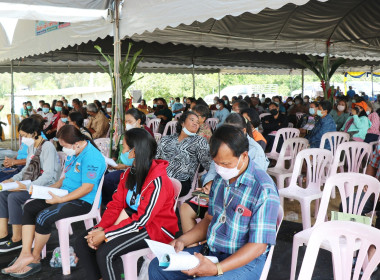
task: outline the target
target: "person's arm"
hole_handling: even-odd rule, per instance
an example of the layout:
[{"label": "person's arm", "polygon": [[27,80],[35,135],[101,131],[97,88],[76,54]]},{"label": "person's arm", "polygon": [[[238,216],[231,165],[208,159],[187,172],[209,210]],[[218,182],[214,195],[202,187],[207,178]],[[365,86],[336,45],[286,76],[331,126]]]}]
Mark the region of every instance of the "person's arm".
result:
[{"label": "person's arm", "polygon": [[19,159],[9,158],[5,158],[3,165],[6,167],[11,167],[17,165],[26,165],[26,159]]},{"label": "person's arm", "polygon": [[357,128],[362,129],[367,128],[368,130],[369,126],[368,128],[368,123],[366,119],[364,118],[366,117],[358,117],[358,115],[354,115],[353,118],[353,122]]},{"label": "person's arm", "polygon": [[50,192],[49,193],[52,197],[52,199],[50,199],[46,200],[46,203],[51,204],[55,204],[62,203],[78,199],[82,197],[83,197],[91,192],[94,186],[93,184],[85,183],[83,183],[80,187],[76,189],[72,192],[62,197],[57,196]]},{"label": "person's arm", "polygon": [[64,176],[61,178],[56,182],[49,186],[49,187],[56,188],[60,188],[62,187],[63,181],[65,177]]},{"label": "person's arm", "polygon": [[211,161],[211,163],[208,171],[204,179],[203,183],[203,187],[204,187],[209,183],[213,184],[212,183],[214,179],[217,174],[217,173],[215,169],[215,165],[214,161]]},{"label": "person's arm", "polygon": [[274,131],[276,131],[280,129],[280,124],[277,120],[270,116],[266,117],[264,117],[262,122],[262,126],[264,130],[269,132]]},{"label": "person's arm", "polygon": [[206,139],[202,137],[199,136],[199,141],[197,149],[197,156],[198,162],[205,168],[203,169],[209,170],[210,166],[212,160],[210,154],[210,150],[209,145]]}]

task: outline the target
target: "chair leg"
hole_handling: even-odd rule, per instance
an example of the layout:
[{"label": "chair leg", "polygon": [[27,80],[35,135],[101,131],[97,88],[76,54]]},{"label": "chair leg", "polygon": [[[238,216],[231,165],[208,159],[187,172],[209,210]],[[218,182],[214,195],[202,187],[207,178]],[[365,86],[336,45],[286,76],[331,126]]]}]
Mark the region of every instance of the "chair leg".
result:
[{"label": "chair leg", "polygon": [[290,280],[295,280],[295,276],[297,268],[297,263],[299,248],[302,245],[295,239],[297,238],[293,238],[292,258],[291,263],[291,267]]},{"label": "chair leg", "polygon": [[301,210],[302,220],[303,228],[304,230],[311,227],[311,219],[310,206],[310,202],[308,201],[300,201],[301,206]]},{"label": "chair leg", "polygon": [[84,222],[86,230],[88,230],[93,227],[94,227],[93,218],[89,219],[84,220]]},{"label": "chair leg", "polygon": [[137,256],[127,254],[125,257],[126,262],[123,261],[124,271],[124,275],[125,279],[132,280],[137,280],[137,264],[138,258],[135,257]]},{"label": "chair leg", "polygon": [[320,199],[316,199],[315,203],[314,216],[316,218],[318,214],[319,208]]},{"label": "chair leg", "polygon": [[60,222],[59,220],[57,227],[58,228],[59,242],[61,252],[62,268],[63,275],[69,275],[71,272],[70,264],[69,245],[69,228],[71,228],[71,226],[64,222]]},{"label": "chair leg", "polygon": [[41,259],[45,259],[46,257],[46,245],[45,245],[41,252]]}]

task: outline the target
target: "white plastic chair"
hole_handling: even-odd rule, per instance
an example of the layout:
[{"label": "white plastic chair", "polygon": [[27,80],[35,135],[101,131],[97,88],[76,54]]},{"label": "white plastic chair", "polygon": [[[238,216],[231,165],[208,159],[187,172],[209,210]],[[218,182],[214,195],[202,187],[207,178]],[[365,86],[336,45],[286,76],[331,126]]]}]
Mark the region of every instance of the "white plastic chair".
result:
[{"label": "white plastic chair", "polygon": [[[137,280],[137,274],[138,276],[137,267],[137,263],[139,259],[140,258],[144,256],[149,256],[147,257],[153,260],[154,256],[152,252],[149,248],[147,248],[143,249],[137,250],[121,256],[122,262],[123,262],[124,272],[125,279],[130,280]],[[182,186],[180,182],[174,178],[170,178],[172,182],[174,190],[174,200],[175,198],[174,210],[175,212],[178,201],[179,195],[181,191]]]},{"label": "white plastic chair", "polygon": [[157,143],[161,140],[162,136],[160,133],[154,133],[154,137]]},{"label": "white plastic chair", "polygon": [[304,114],[305,113],[299,112],[297,112],[296,115],[297,122],[301,119]]},{"label": "white plastic chair", "polygon": [[67,157],[65,153],[63,152],[57,152],[59,160],[59,163],[61,167],[62,172],[63,170],[65,165],[66,157]]},{"label": "white plastic chair", "polygon": [[[304,138],[293,138],[285,140],[283,144],[275,167],[269,168],[267,169],[267,173],[271,176],[275,177],[278,189],[283,189],[285,184],[284,181],[292,176],[294,164],[297,156],[299,152],[307,148],[308,144],[308,140]],[[290,164],[289,168],[286,168],[286,161],[290,159]]]},{"label": "white plastic chair", "polygon": [[215,118],[209,118],[206,120],[206,124],[212,129],[213,132],[215,130],[218,123],[219,123],[219,119]]},{"label": "white plastic chair", "polygon": [[214,114],[218,111],[216,110],[211,110],[211,113],[214,118]]},{"label": "white plastic chair", "polygon": [[[311,201],[316,200],[316,214],[317,212],[319,199],[322,197],[321,184],[322,186],[322,180],[325,170],[326,165],[332,161],[333,157],[331,151],[323,149],[314,148],[304,150],[298,153],[295,163],[294,168],[289,187],[283,189],[279,189],[279,194],[281,198],[281,203],[284,208],[284,197],[292,199],[298,200],[301,206],[302,219],[303,229],[310,228],[311,226],[310,207]],[[297,180],[302,173],[302,168],[306,161],[307,174],[306,177],[306,188],[303,188],[297,184]]]},{"label": "white plastic chair", "polygon": [[108,138],[97,138],[99,139],[95,139],[94,142],[97,146],[102,154],[107,157],[109,157],[110,141],[110,139]]},{"label": "white plastic chair", "polygon": [[176,120],[174,121],[169,121],[166,125],[164,130],[162,136],[166,136],[168,133],[168,131],[170,131],[170,135],[173,135],[175,133],[176,129],[177,120],[176,122]]},{"label": "white plastic chair", "polygon": [[260,121],[263,117],[268,116],[272,114],[269,113],[263,113],[259,115]]},{"label": "white plastic chair", "polygon": [[378,150],[377,149],[377,148],[380,143],[379,141],[372,141],[374,142],[370,142],[369,145],[371,146],[372,152],[372,153]]},{"label": "white plastic chair", "polygon": [[[265,263],[259,280],[266,280],[270,269],[271,264],[271,260],[272,258],[275,245],[272,245],[268,253],[267,258]],[[277,235],[281,225],[283,219],[284,213],[283,209],[280,205],[279,208],[279,210],[277,218],[277,226],[276,235]]]},{"label": "white plastic chair", "polygon": [[[303,261],[298,280],[307,280],[311,279],[319,250],[324,243],[328,243],[332,253],[332,262],[335,280],[370,280],[370,277],[374,270],[380,262],[380,230],[366,225],[349,221],[330,221],[316,226],[311,235],[309,242]],[[367,253],[370,246],[374,246],[376,250],[371,260],[367,263]],[[352,277],[351,279],[353,264],[353,256],[358,253]],[[359,274],[363,270],[362,276]]]},{"label": "white plastic chair", "polygon": [[277,160],[279,156],[279,153],[276,151],[279,140],[282,135],[283,141],[286,141],[287,139],[299,137],[300,132],[298,129],[294,128],[282,128],[277,131],[275,137],[271,152],[266,154],[269,159],[272,159]]},{"label": "white plastic chair", "polygon": [[70,264],[69,245],[69,234],[72,223],[80,221],[84,221],[87,230],[94,226],[93,221],[94,217],[99,224],[101,218],[99,206],[100,206],[102,187],[103,185],[104,175],[103,175],[98,186],[94,201],[90,212],[86,214],[72,217],[59,220],[55,223],[58,231],[60,249],[61,251],[62,267],[63,275],[69,275],[71,272]]},{"label": "white plastic chair", "polygon": [[147,127],[149,127],[152,131],[154,133],[158,133],[159,125],[161,121],[161,119],[159,118],[153,118],[155,119],[150,119],[147,123]]},{"label": "white plastic chair", "polygon": [[192,192],[193,194],[194,190],[198,187],[198,183],[199,177],[198,179],[199,173],[199,169],[200,165],[199,164],[196,170],[195,174],[192,181],[192,185],[190,190],[189,193],[182,197],[179,197],[178,200],[178,204],[177,202],[178,208],[180,208],[183,203],[187,200],[193,197]]},{"label": "white plastic chair", "polygon": [[[331,195],[332,189],[338,188],[340,194],[343,212],[352,214],[361,215],[365,204],[372,194],[374,197],[374,201],[378,201],[380,189],[380,182],[375,178],[368,175],[355,173],[341,173],[339,174],[334,174],[327,179],[323,192],[320,206],[314,226],[298,233],[293,236],[293,242],[291,268],[290,280],[294,280],[296,271],[297,260],[299,247],[304,244],[307,245],[309,241],[311,234],[316,226],[325,222],[326,217]],[[362,191],[363,193],[364,186],[367,186],[367,190],[361,201],[360,199]],[[375,211],[376,203],[375,202],[370,216],[372,220]],[[322,244],[324,249],[330,250],[329,244]],[[355,189],[357,187],[356,192],[355,196]]]},{"label": "white plastic chair", "polygon": [[333,155],[334,156],[338,146],[342,143],[347,142],[348,142],[350,137],[348,133],[344,132],[328,132],[324,134],[321,139],[320,146],[321,149],[324,149],[325,144],[326,140],[328,142],[330,146],[330,150],[332,151]]},{"label": "white plastic chair", "polygon": [[178,120],[182,115],[184,113],[179,113],[175,115],[175,116],[174,118],[177,122]]}]

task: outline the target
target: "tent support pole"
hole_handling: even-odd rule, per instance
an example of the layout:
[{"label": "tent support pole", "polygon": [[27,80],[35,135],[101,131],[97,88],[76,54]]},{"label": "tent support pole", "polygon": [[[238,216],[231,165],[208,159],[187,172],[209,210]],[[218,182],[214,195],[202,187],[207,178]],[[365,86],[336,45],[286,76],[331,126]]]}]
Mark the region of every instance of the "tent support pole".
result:
[{"label": "tent support pole", "polygon": [[13,65],[13,61],[12,59],[10,63],[11,73],[11,149],[13,150],[17,150],[17,141],[16,127],[15,114],[14,105],[15,107],[14,100],[14,78]]},{"label": "tent support pole", "polygon": [[219,69],[218,76],[218,91],[219,95],[218,93],[219,96],[219,100],[220,98],[220,71]]},{"label": "tent support pole", "polygon": [[371,79],[372,93],[372,97],[374,97],[374,91],[373,76],[373,66],[371,66]]},{"label": "tent support pole", "polygon": [[303,68],[301,74],[302,72],[302,99],[304,96],[304,70]]},{"label": "tent support pole", "polygon": [[195,71],[194,62],[193,60],[192,70],[192,74],[193,88],[193,98],[195,98]]}]

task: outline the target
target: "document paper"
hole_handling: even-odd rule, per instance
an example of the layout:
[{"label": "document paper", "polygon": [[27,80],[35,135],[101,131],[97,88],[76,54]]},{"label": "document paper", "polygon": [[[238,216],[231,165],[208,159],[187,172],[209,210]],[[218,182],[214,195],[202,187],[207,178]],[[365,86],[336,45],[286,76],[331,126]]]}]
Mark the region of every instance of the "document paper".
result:
[{"label": "document paper", "polygon": [[[1,183],[0,186],[0,191],[4,191],[16,189],[20,186],[15,182],[10,182],[8,183]],[[30,186],[31,182],[31,180],[24,180],[19,182],[23,184],[28,188]]]},{"label": "document paper", "polygon": [[68,190],[61,189],[48,187],[33,185],[31,188],[31,193],[30,191],[31,197],[31,198],[38,199],[51,199],[52,197],[49,193],[49,191],[54,194],[58,196],[62,197],[68,194]]}]

